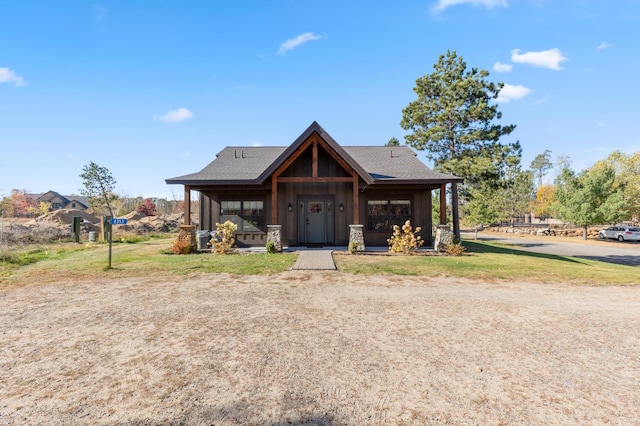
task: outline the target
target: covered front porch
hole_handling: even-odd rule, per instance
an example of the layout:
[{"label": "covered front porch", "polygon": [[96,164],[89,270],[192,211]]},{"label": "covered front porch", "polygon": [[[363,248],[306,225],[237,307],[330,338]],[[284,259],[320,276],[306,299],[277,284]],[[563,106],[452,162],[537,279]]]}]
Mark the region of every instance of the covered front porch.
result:
[{"label": "covered front porch", "polygon": [[[191,192],[198,191],[200,195],[199,228],[205,230],[215,229],[216,224],[231,220],[238,225],[237,240],[241,245],[258,246],[266,244],[268,225],[280,225],[283,245],[298,246],[348,245],[350,238],[350,225],[361,225],[363,236],[369,245],[384,246],[393,231],[393,225],[402,225],[409,219],[413,227],[420,227],[426,244],[433,244],[432,230],[436,224],[445,224],[447,219],[446,187],[462,182],[462,178],[433,171],[424,165],[410,147],[360,146],[341,146],[315,122],[288,147],[227,147],[217,155],[215,160],[200,172],[172,179],[167,179],[167,183],[184,185],[185,224],[190,222]],[[432,218],[433,203],[431,191],[438,191],[437,202],[440,208],[440,218]],[[451,224],[455,233],[459,234],[458,217],[454,216]]]}]

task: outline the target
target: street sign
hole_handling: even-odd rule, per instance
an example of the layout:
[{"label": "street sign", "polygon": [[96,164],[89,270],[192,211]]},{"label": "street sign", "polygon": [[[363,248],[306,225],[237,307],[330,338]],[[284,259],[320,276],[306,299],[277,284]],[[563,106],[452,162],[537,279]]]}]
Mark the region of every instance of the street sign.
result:
[{"label": "street sign", "polygon": [[127,219],[125,218],[112,218],[111,217],[110,222],[112,225],[123,225],[127,224]]}]

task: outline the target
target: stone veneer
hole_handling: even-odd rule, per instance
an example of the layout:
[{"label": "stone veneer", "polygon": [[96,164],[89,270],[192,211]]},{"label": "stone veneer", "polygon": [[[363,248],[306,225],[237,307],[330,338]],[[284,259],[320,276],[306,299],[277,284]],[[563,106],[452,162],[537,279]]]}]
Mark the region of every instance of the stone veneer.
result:
[{"label": "stone veneer", "polygon": [[276,250],[279,252],[282,252],[282,225],[267,225],[268,232],[267,233],[267,243],[271,241],[274,242]]},{"label": "stone veneer", "polygon": [[195,252],[197,248],[196,231],[196,227],[192,225],[180,225],[179,227],[178,238],[177,236],[178,241],[191,241],[192,252]]},{"label": "stone veneer", "polygon": [[349,248],[351,247],[353,242],[355,242],[356,246],[355,252],[365,252],[365,245],[363,233],[363,225],[349,225],[350,231],[349,244]]},{"label": "stone veneer", "polygon": [[449,245],[453,244],[454,240],[454,235],[449,225],[438,225],[436,231],[434,247],[435,251],[445,251]]}]

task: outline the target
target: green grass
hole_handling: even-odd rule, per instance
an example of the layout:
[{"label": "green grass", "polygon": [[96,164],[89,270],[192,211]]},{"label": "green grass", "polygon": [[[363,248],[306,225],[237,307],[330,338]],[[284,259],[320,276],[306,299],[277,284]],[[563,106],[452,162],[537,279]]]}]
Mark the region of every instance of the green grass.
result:
[{"label": "green grass", "polygon": [[[139,239],[130,238],[113,245],[112,269],[106,270],[108,259],[108,243],[86,244],[62,243],[26,248],[9,252],[5,250],[0,253],[0,283],[9,282],[17,284],[66,280],[118,277],[166,277],[205,273],[226,273],[242,275],[273,274],[290,269],[296,258],[294,253],[271,254],[244,254],[224,256],[207,253],[184,255],[168,254],[173,237]],[[464,256],[440,256],[360,255],[338,254],[334,258],[340,272],[364,274],[462,277],[486,281],[513,280],[536,282],[561,282],[592,285],[627,285],[640,284],[640,268],[569,257],[531,253],[488,242],[464,241],[467,252]]]},{"label": "green grass", "polygon": [[526,252],[486,242],[464,241],[467,252],[464,256],[357,256],[343,255],[334,257],[338,268],[344,272],[373,275],[374,274],[432,276],[440,275],[492,281],[497,280],[515,280],[546,283],[551,282],[561,282],[594,285],[627,285],[640,284],[640,268],[636,267],[611,264],[592,260],[561,256]]},{"label": "green grass", "polygon": [[206,253],[187,255],[179,255],[167,254],[173,239],[170,237],[156,238],[139,241],[126,240],[112,246],[112,269],[107,270],[108,262],[108,243],[84,244],[66,243],[15,251],[4,255],[0,258],[0,281],[19,283],[31,282],[35,280],[44,281],[113,277],[158,276],[177,276],[198,273],[265,274],[277,273],[291,268],[297,255],[291,253],[275,254],[243,254],[223,256]]}]

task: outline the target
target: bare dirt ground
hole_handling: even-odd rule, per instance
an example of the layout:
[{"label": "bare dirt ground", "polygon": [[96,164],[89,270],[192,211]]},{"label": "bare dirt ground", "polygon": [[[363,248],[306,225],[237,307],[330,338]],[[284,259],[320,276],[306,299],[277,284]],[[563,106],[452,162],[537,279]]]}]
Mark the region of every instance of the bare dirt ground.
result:
[{"label": "bare dirt ground", "polygon": [[640,287],[578,287],[560,284],[486,283],[448,278],[369,277],[330,272],[292,271],[272,276],[240,277],[214,274],[178,279],[124,279],[112,281],[58,282],[0,289],[0,424],[147,424],[267,424],[370,425],[386,424],[640,424]]}]

